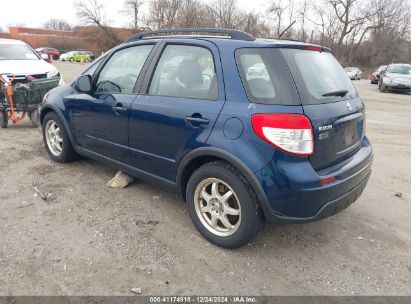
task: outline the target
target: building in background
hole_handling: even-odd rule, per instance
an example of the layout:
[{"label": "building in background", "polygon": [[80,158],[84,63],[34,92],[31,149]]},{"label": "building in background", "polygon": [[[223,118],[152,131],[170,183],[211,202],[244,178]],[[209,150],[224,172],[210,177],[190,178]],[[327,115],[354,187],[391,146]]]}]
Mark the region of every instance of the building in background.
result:
[{"label": "building in background", "polygon": [[[110,47],[108,45],[106,33],[96,26],[76,26],[73,31],[65,31],[44,29],[21,27],[9,27],[9,33],[0,33],[0,38],[6,38],[22,40],[30,45],[34,48],[43,47],[50,47],[58,49],[62,53],[73,50],[89,50],[96,54],[107,51]],[[112,32],[119,40],[124,41],[130,36],[136,32],[135,30],[123,28],[112,28],[110,27],[105,29]]]}]

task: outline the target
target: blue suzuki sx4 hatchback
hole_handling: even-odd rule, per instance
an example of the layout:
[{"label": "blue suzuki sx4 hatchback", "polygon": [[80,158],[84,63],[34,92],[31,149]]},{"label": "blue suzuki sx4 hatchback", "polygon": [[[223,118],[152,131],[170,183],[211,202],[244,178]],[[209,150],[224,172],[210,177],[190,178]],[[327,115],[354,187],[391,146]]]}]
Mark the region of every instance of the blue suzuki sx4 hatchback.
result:
[{"label": "blue suzuki sx4 hatchback", "polygon": [[330,216],[346,208],[358,198],[364,189],[370,176],[373,156],[371,144],[365,135],[365,108],[350,80],[329,49],[323,47],[300,42],[270,39],[256,39],[247,33],[223,29],[182,29],[139,33],[129,38],[127,42],[107,52],[86,69],[73,83],[53,89],[44,98],[41,109],[41,119],[44,142],[49,155],[56,162],[68,162],[82,155],[113,166],[129,174],[158,184],[178,192],[185,201],[194,225],[207,240],[222,247],[235,248],[248,243],[258,232],[264,222],[299,223],[317,220]]}]

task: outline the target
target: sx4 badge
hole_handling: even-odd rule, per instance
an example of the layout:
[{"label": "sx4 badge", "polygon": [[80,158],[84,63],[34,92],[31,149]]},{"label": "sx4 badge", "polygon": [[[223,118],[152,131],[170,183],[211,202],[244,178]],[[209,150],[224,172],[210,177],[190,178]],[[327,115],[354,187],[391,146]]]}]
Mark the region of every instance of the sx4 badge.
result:
[{"label": "sx4 badge", "polygon": [[328,139],[330,136],[329,131],[327,130],[331,130],[333,126],[331,125],[328,125],[324,126],[320,126],[318,130],[319,130],[320,134],[319,132],[319,137],[318,137],[320,141]]}]

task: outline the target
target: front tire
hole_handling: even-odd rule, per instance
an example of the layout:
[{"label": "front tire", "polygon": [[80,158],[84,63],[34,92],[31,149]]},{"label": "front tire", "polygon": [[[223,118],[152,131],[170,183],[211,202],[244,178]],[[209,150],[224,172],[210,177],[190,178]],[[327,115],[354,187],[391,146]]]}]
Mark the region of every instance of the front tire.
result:
[{"label": "front tire", "polygon": [[67,131],[64,125],[58,116],[55,112],[48,112],[43,121],[42,126],[43,140],[47,151],[50,157],[53,161],[63,163],[68,162],[73,160],[78,156],[74,149],[69,138]]},{"label": "front tire", "polygon": [[216,245],[226,248],[238,248],[248,243],[255,237],[262,226],[263,222],[261,210],[255,194],[253,190],[245,178],[234,168],[228,163],[222,161],[218,161],[203,165],[194,172],[189,180],[186,191],[186,197],[187,207],[194,225],[198,230],[207,240]]}]

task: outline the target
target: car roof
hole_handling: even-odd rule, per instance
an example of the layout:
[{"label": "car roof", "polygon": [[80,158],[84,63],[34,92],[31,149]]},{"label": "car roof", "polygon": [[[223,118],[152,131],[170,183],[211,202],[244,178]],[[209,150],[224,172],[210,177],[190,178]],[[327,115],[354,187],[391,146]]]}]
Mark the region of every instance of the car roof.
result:
[{"label": "car roof", "polygon": [[193,36],[172,35],[168,36],[156,36],[144,38],[140,40],[134,41],[128,41],[124,44],[133,44],[137,42],[143,42],[163,40],[167,41],[180,40],[179,44],[183,40],[191,41],[195,40],[204,41],[208,41],[218,46],[229,45],[235,46],[237,48],[266,47],[275,47],[282,48],[280,47],[295,48],[302,48],[306,46],[311,46],[320,48],[324,51],[331,52],[329,48],[314,44],[300,41],[283,39],[274,39],[258,38],[252,41],[237,40],[219,36],[201,36],[197,35]]},{"label": "car roof", "polygon": [[[206,40],[218,45],[225,45],[230,44],[236,47],[291,47],[301,48],[305,46],[312,46],[321,48],[324,51],[332,51],[328,48],[306,42],[279,38],[274,39],[264,38],[256,38],[247,33],[240,31],[228,29],[211,28],[197,28],[195,29],[187,28],[181,29],[168,29],[144,32],[140,32],[129,37],[126,41],[126,43],[141,41],[160,40],[171,40],[175,39],[188,40]],[[189,34],[184,33],[207,33],[207,35]],[[226,36],[216,35],[208,35],[212,33],[224,34]]]},{"label": "car roof", "polygon": [[0,44],[9,44],[26,45],[26,43],[20,40],[13,39],[9,39],[5,38],[4,39],[0,39]]}]

